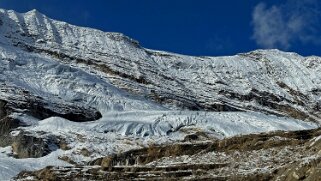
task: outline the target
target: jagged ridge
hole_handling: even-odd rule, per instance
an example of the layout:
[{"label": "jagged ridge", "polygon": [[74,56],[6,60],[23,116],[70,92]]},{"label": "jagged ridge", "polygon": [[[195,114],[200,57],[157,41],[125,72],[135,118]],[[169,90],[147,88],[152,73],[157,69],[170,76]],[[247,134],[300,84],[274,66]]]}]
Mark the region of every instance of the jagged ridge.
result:
[{"label": "jagged ridge", "polygon": [[1,10],[1,17],[3,23],[2,27],[11,27],[2,29],[2,33],[11,44],[31,52],[42,53],[56,58],[63,63],[87,66],[98,72],[102,73],[112,84],[119,88],[142,95],[160,103],[192,110],[229,111],[257,110],[274,114],[281,114],[301,119],[320,120],[320,102],[319,98],[321,94],[320,69],[320,57],[303,57],[293,53],[287,53],[276,50],[261,50],[229,57],[195,57],[145,49],[140,46],[138,42],[118,33],[107,33],[92,29],[78,27],[50,19],[35,10],[22,14],[11,11]]}]

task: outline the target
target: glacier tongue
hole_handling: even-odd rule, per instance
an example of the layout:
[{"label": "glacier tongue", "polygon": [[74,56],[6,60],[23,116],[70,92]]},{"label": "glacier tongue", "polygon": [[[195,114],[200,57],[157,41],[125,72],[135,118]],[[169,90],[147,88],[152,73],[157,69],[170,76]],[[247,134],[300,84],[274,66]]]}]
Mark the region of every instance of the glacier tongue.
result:
[{"label": "glacier tongue", "polygon": [[[0,180],[8,179],[25,169],[39,169],[55,159],[54,165],[69,165],[62,161],[56,161],[58,157],[69,157],[72,161],[84,164],[99,157],[114,153],[147,146],[152,143],[167,144],[183,140],[186,135],[198,132],[203,132],[215,138],[231,137],[237,135],[282,130],[297,130],[312,129],[318,127],[321,116],[321,57],[303,57],[297,54],[275,50],[258,50],[233,56],[215,57],[196,57],[146,49],[140,46],[138,42],[120,33],[108,33],[89,28],[79,27],[51,19],[35,10],[25,13],[18,13],[14,11],[0,9],[0,133],[9,138],[6,143],[0,141],[0,146],[10,146],[0,149],[0,162],[6,165],[0,168],[0,173],[4,173],[10,168],[15,168],[12,173],[0,174]],[[15,151],[11,144],[22,130],[38,139],[47,139],[50,135],[66,141],[69,149],[63,150],[61,146],[43,158],[26,158],[17,160],[1,152]],[[80,153],[85,147],[90,152],[89,156]],[[11,120],[19,121],[19,123],[9,124]]]}]

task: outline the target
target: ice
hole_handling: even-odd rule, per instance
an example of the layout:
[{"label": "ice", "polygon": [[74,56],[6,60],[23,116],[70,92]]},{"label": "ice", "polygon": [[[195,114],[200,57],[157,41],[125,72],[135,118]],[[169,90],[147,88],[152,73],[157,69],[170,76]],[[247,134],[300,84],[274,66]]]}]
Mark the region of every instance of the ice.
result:
[{"label": "ice", "polygon": [[0,180],[4,181],[9,180],[16,175],[22,171],[27,170],[34,170],[41,169],[49,165],[56,166],[67,166],[71,165],[67,163],[58,159],[58,154],[59,156],[62,152],[61,150],[57,150],[44,157],[40,158],[38,158],[16,159],[11,157],[3,156],[0,151]]}]

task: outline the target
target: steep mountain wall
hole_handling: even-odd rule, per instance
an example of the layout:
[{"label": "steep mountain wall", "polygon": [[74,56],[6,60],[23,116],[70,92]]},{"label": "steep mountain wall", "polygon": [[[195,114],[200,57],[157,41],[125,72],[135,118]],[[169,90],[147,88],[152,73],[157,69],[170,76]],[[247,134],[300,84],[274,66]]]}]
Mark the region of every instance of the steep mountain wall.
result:
[{"label": "steep mountain wall", "polygon": [[294,53],[288,53],[275,50],[259,50],[234,56],[218,57],[196,57],[180,55],[171,53],[146,49],[140,46],[137,41],[118,33],[107,33],[94,29],[78,27],[50,19],[35,10],[22,14],[12,11],[2,10],[0,12],[2,41],[28,52],[45,55],[61,62],[66,65],[73,65],[96,73],[115,87],[125,90],[162,104],[172,109],[179,109],[217,111],[239,111],[252,110],[281,115],[286,115],[294,118],[318,121],[320,117],[321,75],[321,57],[303,57]]}]

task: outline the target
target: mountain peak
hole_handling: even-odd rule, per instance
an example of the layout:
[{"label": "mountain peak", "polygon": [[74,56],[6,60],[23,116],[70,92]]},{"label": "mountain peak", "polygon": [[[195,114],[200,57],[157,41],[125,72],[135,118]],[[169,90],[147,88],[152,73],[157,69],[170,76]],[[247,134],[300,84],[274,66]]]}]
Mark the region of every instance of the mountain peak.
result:
[{"label": "mountain peak", "polygon": [[23,13],[21,14],[28,15],[41,16],[46,16],[40,12],[36,9],[33,9],[25,13]]}]

